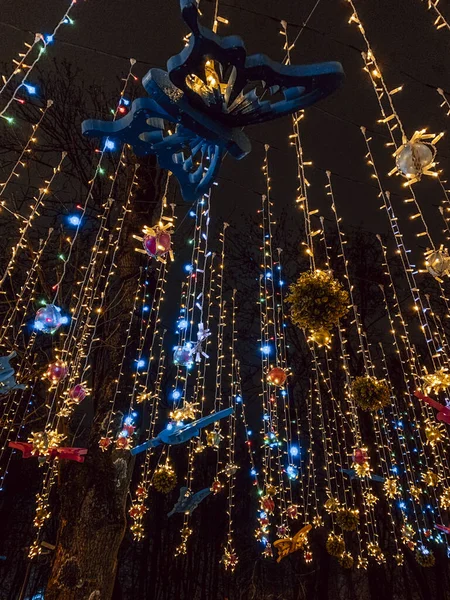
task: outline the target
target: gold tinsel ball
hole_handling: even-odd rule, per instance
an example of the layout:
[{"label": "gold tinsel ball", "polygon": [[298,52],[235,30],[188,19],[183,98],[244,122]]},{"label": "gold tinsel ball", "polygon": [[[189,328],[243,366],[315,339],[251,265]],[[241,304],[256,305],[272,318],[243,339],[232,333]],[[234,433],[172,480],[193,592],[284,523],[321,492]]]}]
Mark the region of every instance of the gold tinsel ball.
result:
[{"label": "gold tinsel ball", "polygon": [[338,511],[340,507],[340,503],[339,502],[336,498],[331,497],[326,500],[326,501],[324,505],[325,510],[330,514],[336,513]]},{"label": "gold tinsel ball", "polygon": [[157,469],[154,474],[152,482],[154,487],[156,491],[166,494],[170,493],[174,489],[176,485],[177,481],[176,475],[172,467],[168,466],[162,466]]},{"label": "gold tinsel ball", "polygon": [[352,556],[349,552],[344,552],[339,558],[339,562],[341,566],[345,569],[349,569],[353,568],[354,562],[354,560]]},{"label": "gold tinsel ball", "polygon": [[427,548],[423,546],[416,550],[415,557],[418,564],[423,567],[433,567],[435,564],[435,557],[432,551]]},{"label": "gold tinsel ball", "polygon": [[390,404],[390,393],[389,388],[386,382],[370,376],[362,376],[357,378],[353,381],[352,388],[352,394],[356,403],[362,410],[369,411],[376,411]]},{"label": "gold tinsel ball", "polygon": [[327,539],[326,545],[326,549],[328,553],[332,556],[338,557],[338,558],[342,556],[345,551],[345,544],[343,538],[333,533],[330,533]]},{"label": "gold tinsel ball", "polygon": [[337,513],[336,518],[336,523],[345,531],[353,531],[357,529],[359,522],[359,511],[356,509],[341,508]]},{"label": "gold tinsel ball", "polygon": [[329,332],[348,311],[349,305],[349,296],[342,286],[329,272],[317,270],[316,271],[302,273],[296,282],[290,286],[290,292],[286,299],[291,306],[290,313],[292,322],[300,328],[305,328],[313,332],[321,332],[321,338],[325,332]]},{"label": "gold tinsel ball", "polygon": [[444,488],[442,493],[440,497],[440,507],[444,509],[449,509],[450,507],[450,488]]}]

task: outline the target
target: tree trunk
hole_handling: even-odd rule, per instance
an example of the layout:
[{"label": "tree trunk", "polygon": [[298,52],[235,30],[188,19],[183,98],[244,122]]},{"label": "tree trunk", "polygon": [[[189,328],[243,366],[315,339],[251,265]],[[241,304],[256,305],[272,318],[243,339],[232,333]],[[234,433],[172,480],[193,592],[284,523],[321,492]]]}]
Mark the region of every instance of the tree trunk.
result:
[{"label": "tree trunk", "polygon": [[[134,461],[129,452],[114,449],[103,452],[99,449],[98,442],[101,435],[101,423],[108,414],[115,389],[115,381],[123,350],[124,334],[127,328],[133,304],[140,262],[134,248],[136,244],[131,237],[133,233],[138,233],[144,224],[152,224],[151,215],[160,196],[163,179],[158,171],[147,177],[148,170],[142,175],[146,180],[133,201],[133,210],[123,233],[123,242],[116,259],[118,268],[111,296],[121,290],[121,300],[117,315],[107,315],[105,331],[97,332],[97,336],[108,340],[108,344],[98,349],[93,359],[93,414],[87,446],[88,452],[84,464],[67,463],[61,465],[59,483],[60,521],[52,569],[45,594],[46,600],[111,600],[116,576],[118,552],[126,530],[126,502]],[[115,408],[126,410],[127,394],[122,381],[121,393],[117,398],[126,404]],[[134,359],[136,347],[134,343],[127,353],[128,365]]]}]

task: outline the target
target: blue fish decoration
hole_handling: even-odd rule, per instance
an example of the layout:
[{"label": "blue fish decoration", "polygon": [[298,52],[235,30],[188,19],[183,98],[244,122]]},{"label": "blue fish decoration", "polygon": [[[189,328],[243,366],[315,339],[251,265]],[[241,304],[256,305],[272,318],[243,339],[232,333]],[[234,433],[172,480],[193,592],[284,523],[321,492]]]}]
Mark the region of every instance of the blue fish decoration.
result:
[{"label": "blue fish decoration", "polygon": [[15,378],[15,369],[10,365],[10,361],[16,356],[16,352],[14,351],[7,356],[0,357],[0,395],[6,395],[11,391],[17,389],[26,389],[26,386],[24,385],[17,384]]},{"label": "blue fish decoration", "polygon": [[229,416],[234,412],[234,408],[228,408],[198,419],[188,424],[179,424],[171,423],[154,438],[145,442],[142,444],[131,449],[131,454],[135,455],[154,447],[164,444],[169,445],[176,445],[184,443],[195,437],[199,436],[201,429],[211,424]]},{"label": "blue fish decoration", "polygon": [[176,513],[182,513],[191,515],[192,513],[198,506],[202,501],[205,498],[211,493],[211,488],[205,488],[193,494],[189,492],[188,487],[181,487],[179,497],[171,512],[168,513],[168,517],[170,517]]},{"label": "blue fish decoration", "polygon": [[272,120],[292,113],[311,105],[332,93],[343,82],[344,72],[339,62],[329,62],[298,66],[285,65],[274,61],[262,54],[248,55],[243,40],[237,36],[220,36],[200,24],[198,6],[196,0],[180,0],[182,18],[191,30],[188,46],[167,61],[167,71],[151,68],[141,82],[149,97],[135,100],[126,116],[115,121],[89,120],[82,122],[82,132],[87,136],[113,139],[129,144],[137,155],[156,154],[161,167],[170,170],[179,181],[183,198],[189,202],[194,202],[207,192],[216,179],[225,153],[242,160],[251,150],[250,141],[242,129],[247,126]]}]

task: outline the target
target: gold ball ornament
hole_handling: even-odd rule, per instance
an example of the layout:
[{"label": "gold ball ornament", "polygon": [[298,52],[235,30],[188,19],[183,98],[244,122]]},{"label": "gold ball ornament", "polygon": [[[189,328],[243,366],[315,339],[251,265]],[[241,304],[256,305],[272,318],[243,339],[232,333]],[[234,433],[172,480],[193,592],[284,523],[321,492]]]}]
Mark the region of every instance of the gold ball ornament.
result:
[{"label": "gold ball ornament", "polygon": [[391,403],[389,387],[385,381],[369,376],[361,376],[354,379],[352,386],[352,394],[355,402],[362,410],[369,411],[377,411],[387,406]]},{"label": "gold ball ornament", "polygon": [[422,479],[425,484],[429,487],[435,487],[438,485],[439,481],[439,475],[431,470],[426,471],[428,472],[422,473]]},{"label": "gold ball ornament", "polygon": [[345,531],[355,531],[359,524],[359,513],[358,509],[341,508],[337,513],[336,518],[336,522],[338,526]]},{"label": "gold ball ornament", "polygon": [[327,551],[331,556],[338,557],[342,556],[345,551],[345,543],[342,537],[333,533],[330,533],[327,539],[326,546]]},{"label": "gold ball ornament", "polygon": [[152,482],[155,490],[161,493],[168,494],[175,488],[177,481],[176,474],[170,465],[165,465],[160,467],[155,471]]},{"label": "gold ball ornament", "polygon": [[328,271],[316,271],[302,273],[296,282],[290,286],[290,292],[286,299],[290,306],[290,315],[293,323],[303,329],[308,329],[317,342],[324,341],[329,337],[329,333],[339,320],[347,314],[349,307],[349,296],[340,283]]},{"label": "gold ball ornament", "polygon": [[439,503],[441,508],[448,510],[450,507],[450,488],[444,488],[442,493],[440,497],[440,501]]},{"label": "gold ball ornament", "polygon": [[354,565],[354,560],[352,556],[349,552],[344,552],[338,559],[341,566],[345,569],[352,569]]},{"label": "gold ball ornament", "polygon": [[435,566],[435,557],[432,551],[424,546],[420,546],[415,553],[416,562],[421,566],[427,568]]},{"label": "gold ball ornament", "polygon": [[332,514],[337,513],[340,508],[340,504],[338,500],[332,497],[331,497],[326,500],[326,501],[324,505],[325,510],[330,514]]}]

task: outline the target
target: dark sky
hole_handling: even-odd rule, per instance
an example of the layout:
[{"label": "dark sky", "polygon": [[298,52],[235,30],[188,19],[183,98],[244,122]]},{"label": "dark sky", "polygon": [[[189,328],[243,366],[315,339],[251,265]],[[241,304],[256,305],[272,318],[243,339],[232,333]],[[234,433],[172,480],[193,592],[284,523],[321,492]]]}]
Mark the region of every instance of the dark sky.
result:
[{"label": "dark sky", "polygon": [[[386,227],[384,218],[378,210],[376,192],[363,159],[365,149],[359,129],[361,124],[376,130],[375,143],[383,173],[390,169],[389,152],[383,148],[385,131],[376,122],[379,116],[371,85],[362,69],[362,60],[357,48],[363,49],[363,42],[355,27],[347,24],[351,7],[343,0],[321,0],[309,23],[316,31],[305,29],[297,42],[292,59],[295,64],[337,59],[343,64],[347,77],[344,87],[325,101],[307,111],[303,140],[306,159],[314,160],[314,168],[309,170],[312,203],[327,212],[323,189],[326,168],[334,172],[338,204],[348,226],[361,224],[375,233]],[[127,57],[133,56],[139,61],[136,74],[143,75],[150,66],[164,67],[166,60],[182,48],[181,38],[186,31],[180,18],[178,0],[80,0],[73,13],[75,25],[62,28],[48,54],[67,58],[84,68],[88,77],[94,78],[105,87],[116,85],[117,77],[128,71]],[[432,16],[421,1],[355,0],[390,89],[404,83],[404,91],[395,97],[399,112],[409,133],[426,125],[432,131],[445,129],[448,123],[434,87],[442,87],[450,92],[450,73],[446,67],[450,37],[448,30],[435,31]],[[237,219],[243,207],[253,210],[258,206],[258,193],[265,190],[260,168],[263,155],[263,141],[274,147],[271,156],[273,197],[278,207],[293,206],[296,185],[294,155],[287,142],[290,122],[287,118],[272,124],[255,127],[248,131],[253,144],[252,156],[238,163],[227,156],[221,172],[220,186],[216,193],[216,210],[226,219]],[[220,34],[234,33],[244,36],[249,52],[261,51],[278,60],[283,59],[282,38],[278,21],[283,18],[292,24],[292,35],[297,35],[299,25],[307,18],[317,0],[260,0],[256,3],[249,0],[229,0],[220,3],[219,14],[230,20],[230,26],[221,26]],[[9,62],[19,50],[22,42],[33,38],[22,31],[16,31],[4,24],[13,25],[23,30],[49,32],[70,3],[62,0],[3,0],[1,14],[0,57]],[[419,200],[432,219],[436,220],[434,207],[441,199],[436,183],[423,182],[417,189]],[[445,168],[449,153],[446,138],[439,144],[441,165]],[[212,2],[201,0],[205,23],[211,23]],[[399,180],[389,180],[387,184],[392,191],[407,196],[401,189]],[[401,204],[401,196],[394,196],[394,200]]]}]

